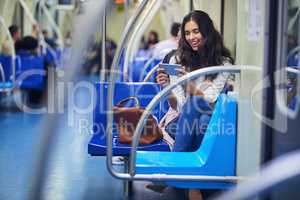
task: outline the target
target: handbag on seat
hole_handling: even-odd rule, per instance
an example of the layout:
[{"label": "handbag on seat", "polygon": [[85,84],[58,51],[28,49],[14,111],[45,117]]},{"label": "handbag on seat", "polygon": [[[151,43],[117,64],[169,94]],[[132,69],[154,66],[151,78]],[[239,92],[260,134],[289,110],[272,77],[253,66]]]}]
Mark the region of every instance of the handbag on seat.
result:
[{"label": "handbag on seat", "polygon": [[[139,100],[135,97],[129,97],[119,102],[113,109],[114,113],[114,120],[117,125],[117,129],[119,133],[118,141],[122,143],[126,143],[130,144],[132,142],[132,138],[138,122],[144,111],[144,109],[140,107]],[[139,144],[144,145],[151,144],[163,138],[162,132],[158,125],[157,119],[151,114],[148,118],[142,132],[139,142]],[[135,105],[132,107],[124,107],[125,103],[127,103],[131,100],[135,100]]]}]

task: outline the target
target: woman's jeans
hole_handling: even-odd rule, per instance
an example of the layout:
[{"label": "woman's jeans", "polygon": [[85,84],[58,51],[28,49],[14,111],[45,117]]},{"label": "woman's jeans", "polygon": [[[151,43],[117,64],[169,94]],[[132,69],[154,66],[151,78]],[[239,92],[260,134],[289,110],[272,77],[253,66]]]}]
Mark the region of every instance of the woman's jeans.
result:
[{"label": "woman's jeans", "polygon": [[187,99],[187,101],[182,108],[181,112],[177,120],[173,122],[166,127],[166,131],[170,133],[171,137],[175,132],[175,141],[173,151],[180,152],[188,152],[195,151],[199,148],[203,138],[206,129],[209,122],[212,110],[211,106],[202,97],[198,96],[192,96]]}]

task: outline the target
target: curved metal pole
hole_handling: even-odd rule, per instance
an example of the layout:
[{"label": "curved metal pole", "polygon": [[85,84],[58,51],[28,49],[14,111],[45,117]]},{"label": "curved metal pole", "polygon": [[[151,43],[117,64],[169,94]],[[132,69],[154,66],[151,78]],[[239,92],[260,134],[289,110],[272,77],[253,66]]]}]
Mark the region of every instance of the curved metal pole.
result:
[{"label": "curved metal pole", "polygon": [[107,96],[108,103],[107,124],[107,130],[106,134],[107,138],[107,157],[106,162],[108,171],[114,176],[118,177],[118,173],[113,170],[112,163],[112,144],[113,140],[112,135],[113,118],[112,114],[113,106],[113,98],[114,90],[116,79],[115,70],[119,64],[120,56],[121,58],[122,51],[129,36],[130,31],[132,30],[136,23],[136,21],[140,16],[145,8],[149,0],[143,0],[137,9],[128,22],[122,35],[120,41],[120,43],[117,48],[113,61],[111,68],[110,81],[109,80],[108,97]]},{"label": "curved metal pole", "polygon": [[133,136],[131,151],[130,156],[131,160],[130,161],[130,175],[133,176],[135,175],[136,153],[139,140],[142,130],[145,124],[147,119],[151,113],[152,109],[158,104],[160,100],[166,96],[172,90],[179,85],[185,83],[190,80],[194,79],[200,76],[204,76],[210,74],[225,72],[235,73],[239,73],[244,70],[255,70],[260,71],[261,69],[257,67],[253,66],[217,66],[215,67],[210,67],[202,69],[196,70],[178,79],[177,81],[163,89],[159,94],[154,97],[145,109],[145,110],[138,123]]},{"label": "curved metal pole", "polygon": [[36,25],[39,33],[39,39],[41,40],[41,44],[43,53],[47,52],[46,51],[46,44],[45,40],[43,36],[43,34],[41,34],[41,32],[39,24],[34,17],[27,5],[25,1],[23,0],[18,0],[18,1],[22,7],[24,9],[25,13],[31,22],[31,23]]},{"label": "curved metal pole", "polygon": [[5,75],[3,67],[1,63],[0,64],[0,72],[2,81],[5,82]]},{"label": "curved metal pole", "polygon": [[235,189],[231,190],[215,199],[218,200],[228,200],[226,199],[234,200],[249,199],[256,196],[260,193],[287,180],[300,175],[300,150],[289,154],[285,154],[285,156],[280,157],[271,162],[259,172],[255,174],[246,182],[239,184]]},{"label": "curved metal pole", "polygon": [[146,76],[143,81],[144,82],[148,82],[151,77],[157,70],[160,66],[158,63],[156,66],[152,68],[148,74]]},{"label": "curved metal pole", "polygon": [[[82,57],[82,53],[87,47],[88,42],[88,38],[94,34],[96,25],[100,22],[98,20],[102,13],[104,6],[109,0],[103,0],[99,1],[88,1],[85,8],[88,12],[83,13],[76,18],[76,24],[73,31],[75,39],[82,37],[80,40],[73,40],[72,43],[72,55],[69,64],[71,68],[65,72],[64,83],[68,83],[75,79],[79,73],[81,64]],[[41,131],[42,135],[37,145],[37,158],[36,162],[33,166],[34,171],[34,175],[29,177],[33,180],[29,182],[31,190],[28,192],[28,196],[26,199],[42,199],[42,190],[47,177],[46,169],[48,168],[49,163],[49,159],[53,152],[54,145],[54,140],[57,136],[57,131],[58,123],[61,122],[60,116],[56,114],[51,114],[49,113],[44,116],[43,123],[43,128]],[[65,93],[64,95],[58,95],[58,102],[60,101],[67,104],[68,99]],[[82,30],[85,30],[85,34],[83,38],[82,36]]]},{"label": "curved metal pole", "polygon": [[[115,177],[124,180],[141,180],[164,181],[170,180],[183,181],[214,181],[237,182],[237,181],[245,179],[244,177],[234,176],[213,176],[191,175],[178,175],[156,174],[136,174],[134,175],[126,173],[119,173],[114,171],[112,167],[113,166],[107,166],[111,174]],[[215,68],[210,67],[210,69],[201,69],[193,72],[183,77],[175,83],[169,86],[168,85],[169,89],[166,88],[158,94],[155,98],[156,100],[153,99],[150,103],[146,109],[150,109],[149,105],[150,106],[153,108],[150,104],[157,100],[158,99],[156,97],[164,98],[161,96],[164,95],[164,96],[179,84],[180,84],[190,79],[191,79],[191,74],[194,73],[193,78],[197,77],[198,76],[219,72],[220,70],[224,71],[229,71],[233,70],[235,72],[240,72],[240,70],[254,70],[261,71],[261,69],[257,67],[249,66],[237,67],[239,66],[232,66],[230,69],[227,65],[225,69],[221,69],[222,67],[213,67]],[[107,150],[109,150],[108,148],[111,148],[111,144],[108,144]],[[215,70],[218,68],[220,69],[216,72]],[[164,94],[161,93],[165,90]],[[112,112],[110,112],[111,114],[112,116]],[[142,121],[141,119],[139,123]],[[234,69],[231,68],[234,67]],[[181,81],[180,83],[178,82]]]},{"label": "curved metal pole", "polygon": [[124,75],[125,81],[128,81],[129,77],[129,65],[133,56],[133,51],[135,44],[140,42],[140,37],[143,35],[144,29],[145,28],[148,26],[152,19],[155,15],[154,15],[161,6],[162,0],[155,0],[157,1],[152,1],[148,9],[147,7],[147,12],[142,16],[135,28],[129,40],[127,47],[125,51],[124,68]]},{"label": "curved metal pole", "polygon": [[101,54],[102,58],[101,63],[100,78],[100,82],[104,82],[105,80],[106,64],[106,7],[105,7],[102,17],[102,56]]},{"label": "curved metal pole", "polygon": [[61,32],[58,26],[55,21],[51,15],[51,14],[45,4],[45,0],[41,0],[40,3],[41,1],[40,5],[48,20],[53,29],[57,35],[58,37],[58,42],[59,40],[58,44],[61,51],[63,51],[64,47],[63,37]]},{"label": "curved metal pole", "polygon": [[[215,181],[236,182],[245,179],[244,177],[232,176],[213,176],[191,175],[178,175],[156,174],[136,174],[134,175],[126,173],[119,173],[114,171],[110,162],[109,164],[108,162],[107,167],[110,173],[115,177],[124,180],[141,180],[164,181],[170,180],[183,181]],[[189,79],[199,76],[208,74],[212,73],[216,73],[220,70],[225,72],[229,71],[234,72],[239,72],[242,70],[252,70],[261,71],[261,69],[257,67],[251,66],[231,66],[233,67],[226,66],[226,69],[222,69],[222,67],[217,67],[206,69],[201,69],[193,72],[185,76],[180,78],[177,82],[167,87],[156,96],[150,103],[146,109],[147,109],[149,113],[150,105],[152,110],[154,106],[153,106],[158,96],[162,98],[162,94],[164,96],[179,84],[183,83]],[[110,151],[109,155],[106,156],[112,156],[112,143],[107,143],[107,152]],[[112,111],[110,109],[109,115],[111,121],[112,119]],[[112,158],[107,157],[107,161],[111,162]],[[112,122],[109,123],[110,127],[107,128],[111,130]],[[112,133],[111,135],[107,135],[112,141]],[[142,122],[142,118],[139,122],[140,123]],[[111,97],[110,100],[114,100]],[[141,132],[141,126],[139,130]],[[135,131],[138,131],[137,127]],[[133,155],[132,152],[131,150],[131,155]],[[133,148],[132,149],[134,152]]]},{"label": "curved metal pole", "polygon": [[15,85],[16,73],[16,65],[15,61],[16,59],[16,55],[14,43],[13,39],[9,31],[9,29],[5,22],[4,18],[1,15],[0,17],[0,22],[4,28],[7,36],[8,38],[9,44],[11,49],[12,57],[11,55],[12,67],[13,85]]}]

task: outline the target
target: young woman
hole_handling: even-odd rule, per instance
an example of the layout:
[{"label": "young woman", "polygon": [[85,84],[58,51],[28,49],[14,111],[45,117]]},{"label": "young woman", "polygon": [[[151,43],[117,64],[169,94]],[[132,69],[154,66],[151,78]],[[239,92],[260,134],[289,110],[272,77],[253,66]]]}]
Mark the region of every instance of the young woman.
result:
[{"label": "young woman", "polygon": [[[196,151],[199,147],[201,143],[205,129],[210,119],[210,114],[218,96],[223,89],[229,77],[229,73],[220,73],[218,74],[210,75],[193,80],[182,86],[178,86],[173,90],[168,99],[170,107],[161,122],[162,127],[166,133],[170,134],[175,141],[173,147],[173,151]],[[215,28],[211,19],[207,13],[199,11],[193,11],[184,17],[181,28],[181,37],[179,41],[178,49],[166,56],[163,62],[181,64],[182,68],[178,71],[179,76],[169,76],[162,68],[158,69],[158,74],[156,78],[157,82],[164,87],[175,81],[179,77],[184,75],[192,71],[206,67],[222,65],[229,65],[233,63],[233,60],[228,49],[224,46],[222,36]],[[191,199],[202,199],[201,194],[199,190],[190,190],[189,195]]]}]

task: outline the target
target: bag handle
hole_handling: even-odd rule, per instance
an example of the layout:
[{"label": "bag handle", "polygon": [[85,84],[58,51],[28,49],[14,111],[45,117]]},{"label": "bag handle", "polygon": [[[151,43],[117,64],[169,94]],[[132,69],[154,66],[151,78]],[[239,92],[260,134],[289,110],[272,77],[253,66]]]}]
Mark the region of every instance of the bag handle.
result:
[{"label": "bag handle", "polygon": [[140,103],[137,97],[132,96],[127,98],[126,98],[120,101],[115,105],[118,107],[123,107],[125,103],[126,103],[131,100],[134,100],[135,102],[135,107],[140,107]]}]

